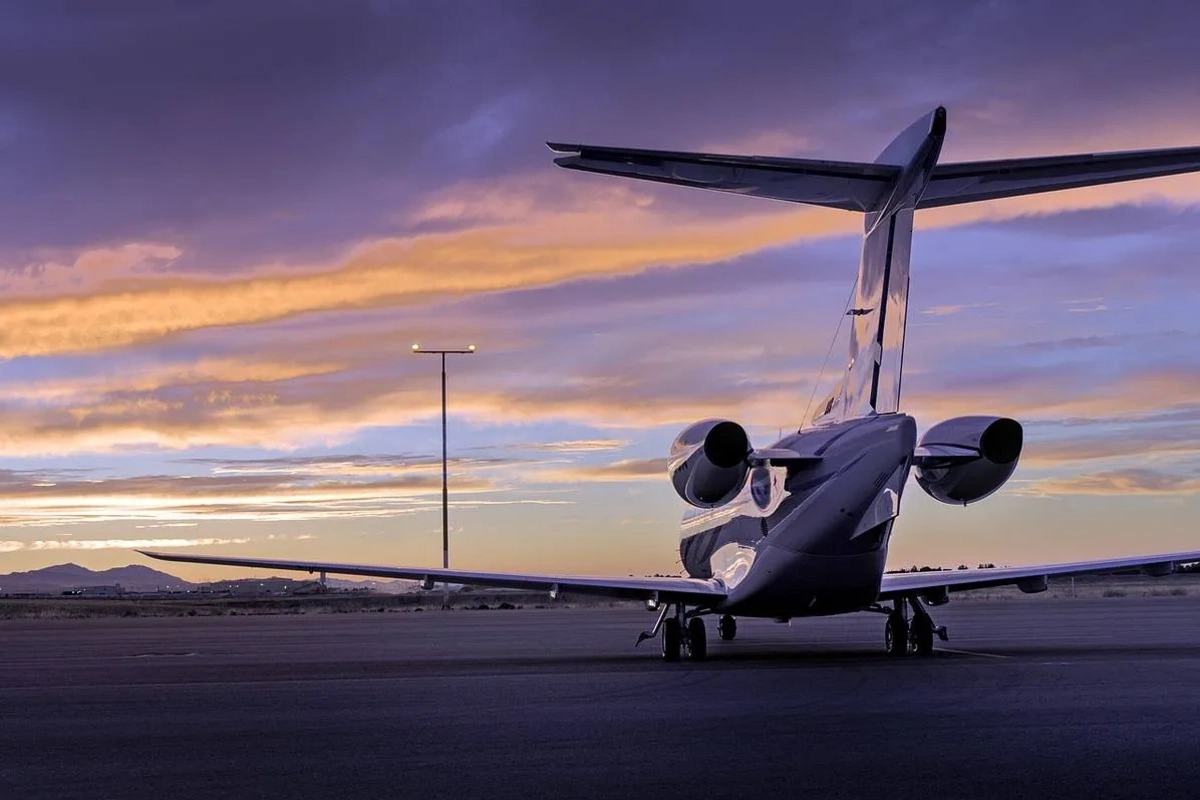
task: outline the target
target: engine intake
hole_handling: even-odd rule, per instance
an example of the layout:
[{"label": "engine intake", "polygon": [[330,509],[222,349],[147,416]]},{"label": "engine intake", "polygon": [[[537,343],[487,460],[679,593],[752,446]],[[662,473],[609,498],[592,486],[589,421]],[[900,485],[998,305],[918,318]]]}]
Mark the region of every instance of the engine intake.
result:
[{"label": "engine intake", "polygon": [[975,450],[980,456],[971,462],[944,466],[920,467],[915,471],[918,482],[927,494],[944,503],[966,505],[983,499],[998,490],[1010,477],[1016,468],[1023,445],[1023,428],[1016,420],[1001,417],[971,416],[950,419],[934,426],[920,439],[920,446],[934,448],[945,446]]},{"label": "engine intake", "polygon": [[668,462],[668,469],[673,485],[680,497],[693,506],[701,508],[713,508],[727,503],[739,494],[744,486],[750,469],[747,458],[752,449],[744,428],[736,423],[725,420],[711,419],[695,423],[681,432],[672,445]]}]

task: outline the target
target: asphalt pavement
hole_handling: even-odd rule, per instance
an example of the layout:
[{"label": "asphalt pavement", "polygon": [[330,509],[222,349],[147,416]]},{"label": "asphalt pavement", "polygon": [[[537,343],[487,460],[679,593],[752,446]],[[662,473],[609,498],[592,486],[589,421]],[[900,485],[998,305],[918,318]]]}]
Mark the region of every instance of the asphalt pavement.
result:
[{"label": "asphalt pavement", "polygon": [[636,634],[654,617],[631,608],[77,620],[14,620],[0,623],[0,798],[261,797],[583,798],[588,797],[1059,798],[1200,797],[1200,597],[1129,597],[1080,600],[955,602],[935,613],[952,637],[929,658],[890,658],[882,652],[883,616],[870,614],[782,623],[741,619],[737,642],[718,642],[710,622],[710,660],[700,663],[661,664],[654,641],[633,649]]}]

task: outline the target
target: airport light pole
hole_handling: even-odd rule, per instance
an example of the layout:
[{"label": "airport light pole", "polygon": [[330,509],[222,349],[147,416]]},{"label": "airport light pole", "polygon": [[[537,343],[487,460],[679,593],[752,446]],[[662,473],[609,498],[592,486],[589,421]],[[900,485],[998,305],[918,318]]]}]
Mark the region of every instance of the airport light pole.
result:
[{"label": "airport light pole", "polygon": [[[446,359],[446,355],[461,354],[465,355],[475,353],[476,345],[470,345],[464,349],[426,349],[417,344],[412,344],[413,354],[435,354],[441,356],[441,396],[442,448],[442,517],[443,569],[449,569],[448,504],[447,427]],[[449,583],[443,580],[443,609],[449,608]]]}]

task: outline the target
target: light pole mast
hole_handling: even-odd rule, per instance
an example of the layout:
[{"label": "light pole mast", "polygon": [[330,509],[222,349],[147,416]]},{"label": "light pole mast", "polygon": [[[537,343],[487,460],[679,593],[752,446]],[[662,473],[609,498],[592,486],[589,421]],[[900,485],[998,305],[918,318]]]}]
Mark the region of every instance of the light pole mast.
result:
[{"label": "light pole mast", "polygon": [[[475,345],[470,345],[465,349],[424,349],[418,344],[412,344],[413,354],[437,354],[441,356],[441,414],[442,454],[442,523],[443,569],[449,569],[448,502],[447,418],[446,363],[447,354],[473,354],[476,350]],[[443,608],[449,608],[449,583],[443,580]]]},{"label": "light pole mast", "polygon": [[[443,569],[449,569],[448,508],[448,469],[447,446],[447,402],[446,379],[446,353],[441,353],[441,416],[442,470],[442,497]],[[443,607],[448,606],[448,584],[444,584],[444,592]]]}]

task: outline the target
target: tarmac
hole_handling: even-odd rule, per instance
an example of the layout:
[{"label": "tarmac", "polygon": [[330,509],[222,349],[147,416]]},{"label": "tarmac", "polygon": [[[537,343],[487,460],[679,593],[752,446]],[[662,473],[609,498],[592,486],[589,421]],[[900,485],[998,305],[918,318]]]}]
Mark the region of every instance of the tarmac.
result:
[{"label": "tarmac", "polygon": [[737,642],[718,642],[711,622],[709,661],[662,664],[654,641],[633,649],[636,633],[653,622],[651,613],[625,608],[78,620],[14,620],[0,623],[0,798],[250,797],[588,798],[592,797],[1019,798],[1200,797],[1200,596],[1026,601],[955,602],[934,612],[952,637],[929,658],[890,658],[882,652],[883,616],[870,614],[783,623],[741,619]]}]

